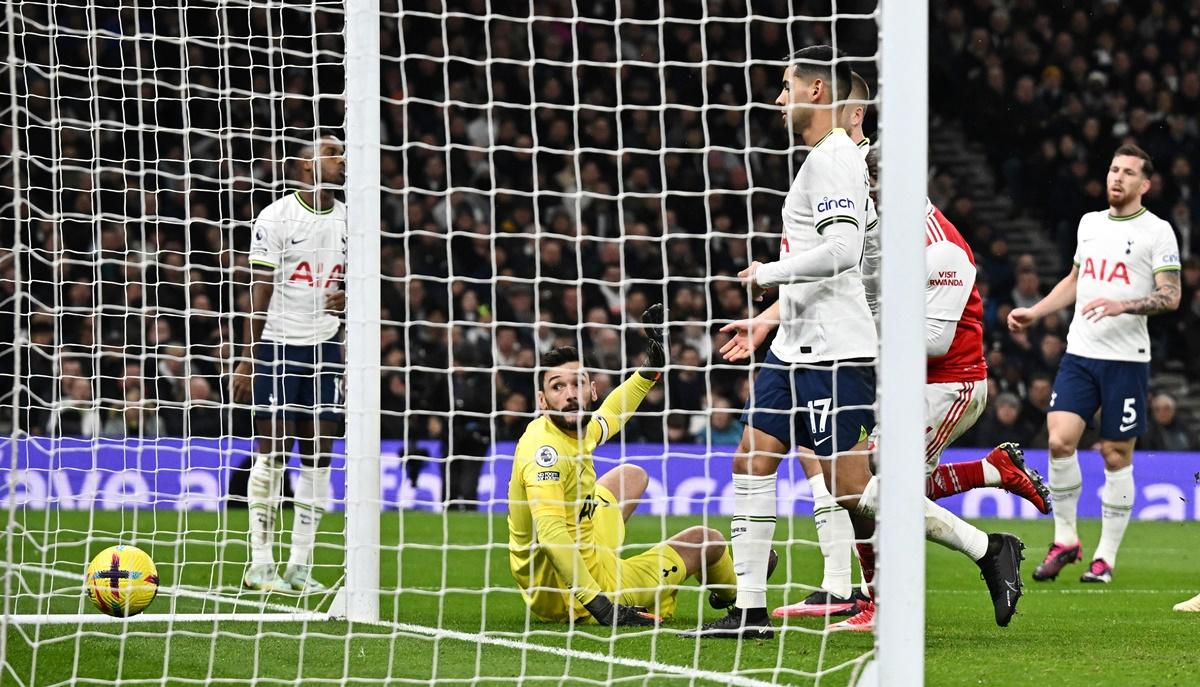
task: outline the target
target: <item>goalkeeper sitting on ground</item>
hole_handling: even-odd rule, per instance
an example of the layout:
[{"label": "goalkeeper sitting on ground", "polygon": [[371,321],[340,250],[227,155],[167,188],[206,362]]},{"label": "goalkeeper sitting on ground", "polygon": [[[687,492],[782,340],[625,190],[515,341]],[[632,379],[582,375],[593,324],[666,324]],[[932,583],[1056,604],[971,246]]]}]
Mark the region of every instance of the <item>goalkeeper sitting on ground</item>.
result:
[{"label": "goalkeeper sitting on ground", "polygon": [[594,414],[589,413],[598,396],[576,348],[560,346],[542,356],[537,398],[543,414],[529,424],[516,447],[514,466],[509,486],[509,545],[511,570],[533,615],[547,621],[586,621],[589,617],[604,625],[651,625],[657,616],[669,617],[675,609],[677,588],[688,576],[697,575],[702,584],[714,585],[709,602],[719,607],[731,606],[737,589],[732,560],[720,532],[710,528],[694,526],[642,553],[623,560],[618,554],[624,540],[625,526],[648,482],[645,471],[633,465],[621,465],[597,479],[592,456],[593,450],[616,435],[659,378],[666,361],[662,305],[654,305],[641,317],[647,334],[647,365],[614,390]]}]

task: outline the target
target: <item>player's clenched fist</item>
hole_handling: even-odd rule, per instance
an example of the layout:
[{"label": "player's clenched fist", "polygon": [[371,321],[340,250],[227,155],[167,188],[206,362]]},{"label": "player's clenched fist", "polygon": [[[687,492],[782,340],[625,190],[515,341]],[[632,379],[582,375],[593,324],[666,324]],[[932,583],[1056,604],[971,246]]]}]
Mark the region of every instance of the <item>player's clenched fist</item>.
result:
[{"label": "player's clenched fist", "polygon": [[1017,332],[1022,331],[1033,323],[1037,319],[1034,315],[1031,308],[1015,308],[1008,314],[1007,323],[1010,331]]}]

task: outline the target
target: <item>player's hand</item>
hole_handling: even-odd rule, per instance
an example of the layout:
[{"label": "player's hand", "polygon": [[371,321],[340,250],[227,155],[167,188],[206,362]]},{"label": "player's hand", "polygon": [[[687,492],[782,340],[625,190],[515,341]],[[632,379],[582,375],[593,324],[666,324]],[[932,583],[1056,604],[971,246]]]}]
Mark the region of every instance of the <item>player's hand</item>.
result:
[{"label": "player's hand", "polygon": [[1083,317],[1094,323],[1108,317],[1116,316],[1125,312],[1125,307],[1122,302],[1104,298],[1096,298],[1084,305],[1082,311]]},{"label": "player's hand", "polygon": [[749,318],[731,322],[722,327],[719,331],[733,334],[732,338],[721,347],[720,352],[726,361],[735,362],[751,357],[758,348],[764,343],[772,328],[756,318]]},{"label": "player's hand", "polygon": [[762,262],[754,261],[745,269],[739,272],[737,276],[742,280],[742,286],[750,291],[752,301],[762,301],[765,290],[758,283],[756,274],[758,269],[762,266]]},{"label": "player's hand", "polygon": [[667,363],[667,331],[664,325],[665,317],[665,312],[662,304],[656,304],[646,309],[641,318],[645,340],[644,349],[646,356],[645,368],[649,374],[642,375],[650,379],[652,375],[656,380]]},{"label": "player's hand", "polygon": [[244,360],[237,364],[233,372],[231,387],[233,398],[235,402],[242,403],[249,401],[251,397],[253,366],[252,362]]},{"label": "player's hand", "polygon": [[650,626],[662,621],[659,617],[650,613],[642,607],[615,604],[603,594],[599,594],[591,601],[584,606],[600,625],[615,626]]},{"label": "player's hand", "polygon": [[1011,332],[1018,332],[1022,331],[1034,323],[1037,319],[1034,315],[1031,308],[1015,308],[1008,314],[1007,323]]},{"label": "player's hand", "polygon": [[325,298],[324,307],[326,311],[335,314],[340,314],[344,312],[346,303],[346,295],[345,291],[339,289],[328,293]]}]

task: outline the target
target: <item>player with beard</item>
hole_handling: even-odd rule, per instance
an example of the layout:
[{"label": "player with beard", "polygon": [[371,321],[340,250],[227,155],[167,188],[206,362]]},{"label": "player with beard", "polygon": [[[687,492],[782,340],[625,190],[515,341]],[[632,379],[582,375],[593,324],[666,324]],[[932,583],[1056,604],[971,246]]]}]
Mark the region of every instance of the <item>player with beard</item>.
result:
[{"label": "player with beard", "polygon": [[1080,218],[1073,270],[1043,299],[1030,308],[1015,308],[1007,318],[1011,331],[1025,330],[1043,316],[1074,304],[1074,315],[1069,328],[1066,355],[1062,358],[1054,384],[1048,415],[1050,489],[1054,499],[1055,535],[1044,560],[1032,576],[1037,581],[1054,580],[1066,565],[1082,560],[1083,551],[1076,528],[1076,511],[1083,485],[1077,451],[1084,430],[1100,410],[1100,452],[1105,464],[1105,483],[1101,492],[1102,524],[1100,540],[1081,582],[1111,583],[1118,550],[1129,521],[1135,494],[1132,463],[1135,442],[1146,430],[1146,404],[1151,350],[1146,318],[1177,309],[1181,301],[1179,247],[1172,226],[1143,207],[1142,196],[1149,191],[1154,171],[1149,154],[1134,145],[1122,145],[1115,152],[1107,174],[1108,209],[1087,213]]},{"label": "player with beard", "polygon": [[546,353],[541,360],[537,398],[542,415],[529,424],[517,444],[508,492],[510,569],[533,615],[548,621],[584,622],[592,619],[603,625],[651,625],[659,618],[673,615],[678,587],[691,575],[712,588],[710,601],[733,604],[736,587],[732,558],[719,531],[701,526],[692,527],[636,556],[621,559],[626,520],[633,514],[649,481],[644,469],[624,464],[597,478],[592,456],[594,449],[615,437],[660,377],[666,361],[662,305],[654,305],[641,317],[646,330],[646,365],[610,393],[594,414],[590,410],[597,399],[596,388],[575,347],[558,347]]}]

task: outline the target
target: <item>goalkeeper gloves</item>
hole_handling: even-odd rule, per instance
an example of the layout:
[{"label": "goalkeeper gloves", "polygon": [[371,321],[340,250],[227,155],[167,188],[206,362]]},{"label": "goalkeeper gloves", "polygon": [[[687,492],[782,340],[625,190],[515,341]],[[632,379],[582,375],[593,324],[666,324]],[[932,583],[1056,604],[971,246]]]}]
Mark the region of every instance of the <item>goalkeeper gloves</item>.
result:
[{"label": "goalkeeper gloves", "polygon": [[630,606],[615,604],[603,594],[598,594],[593,600],[585,604],[585,608],[599,624],[610,626],[652,626],[661,619],[650,613],[643,607]]},{"label": "goalkeeper gloves", "polygon": [[664,324],[665,312],[662,304],[656,304],[646,309],[641,318],[645,340],[644,350],[646,355],[645,367],[638,372],[644,377],[656,381],[661,378],[662,370],[666,365],[668,347],[667,330]]}]

